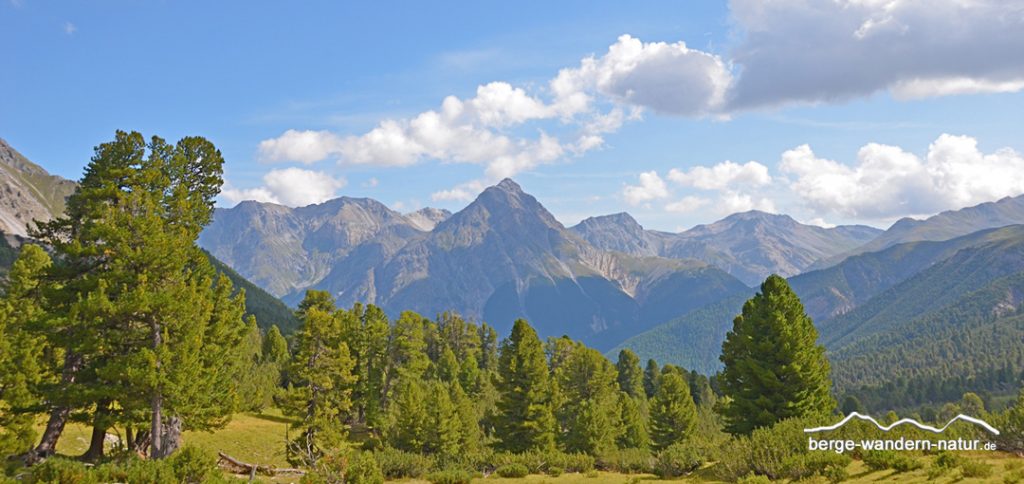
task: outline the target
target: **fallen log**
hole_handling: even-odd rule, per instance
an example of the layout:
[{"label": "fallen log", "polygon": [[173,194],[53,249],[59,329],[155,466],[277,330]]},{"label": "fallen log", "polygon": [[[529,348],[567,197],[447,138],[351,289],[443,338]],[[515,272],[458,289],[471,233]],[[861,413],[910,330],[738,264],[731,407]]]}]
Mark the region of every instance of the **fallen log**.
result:
[{"label": "fallen log", "polygon": [[219,459],[217,464],[221,467],[235,474],[241,474],[253,476],[258,473],[259,474],[269,476],[275,476],[281,474],[290,474],[303,475],[307,472],[301,469],[289,468],[279,468],[272,466],[246,463],[228,455],[222,452],[218,452]]}]

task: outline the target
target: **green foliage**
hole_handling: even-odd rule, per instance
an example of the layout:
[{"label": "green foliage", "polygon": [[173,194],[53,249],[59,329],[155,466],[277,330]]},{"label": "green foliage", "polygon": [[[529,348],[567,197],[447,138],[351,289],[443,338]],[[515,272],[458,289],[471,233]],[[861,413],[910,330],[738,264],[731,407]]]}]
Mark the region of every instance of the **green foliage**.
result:
[{"label": "green foliage", "polygon": [[690,395],[689,386],[679,371],[663,372],[659,379],[660,381],[654,396],[650,403],[651,433],[653,446],[657,450],[663,450],[674,444],[682,442],[689,436],[696,422],[697,414],[696,407]]},{"label": "green foliage", "polygon": [[682,476],[691,473],[699,468],[703,465],[704,461],[702,457],[695,448],[684,443],[676,443],[669,446],[658,453],[654,470],[657,475],[664,479],[669,479]]},{"label": "green foliage", "polygon": [[836,404],[830,393],[829,366],[824,347],[817,344],[817,331],[800,302],[782,277],[771,275],[761,286],[761,291],[746,303],[723,344],[721,359],[725,367],[722,378],[725,393],[731,399],[723,408],[727,430],[734,434],[749,434],[755,429],[767,426],[788,418],[830,413]]},{"label": "green foliage", "polygon": [[645,395],[648,399],[653,398],[658,386],[658,381],[660,374],[660,370],[657,362],[653,359],[649,359],[645,367],[643,375],[643,383]]},{"label": "green foliage", "polygon": [[716,462],[715,473],[722,480],[733,481],[749,474],[766,476],[772,479],[779,479],[786,475],[787,465],[793,462],[800,455],[807,453],[807,440],[803,429],[818,421],[794,418],[782,421],[770,427],[763,427],[755,430],[748,436],[735,436],[722,443],[713,457]]},{"label": "green foliage", "polygon": [[384,480],[384,476],[381,467],[373,454],[367,452],[357,453],[358,454],[351,458],[345,477],[344,482],[354,484],[383,484]]},{"label": "green foliage", "polygon": [[499,467],[494,471],[500,476],[506,478],[523,478],[529,474],[529,470],[525,465],[516,463],[508,464]]},{"label": "green foliage", "polygon": [[752,473],[739,478],[734,481],[738,484],[769,484],[773,481],[767,477],[762,475],[757,475]]},{"label": "green foliage", "polygon": [[503,342],[499,351],[498,374],[495,385],[500,395],[495,422],[498,449],[515,452],[531,450],[550,450],[554,448],[555,436],[555,420],[551,406],[551,385],[543,347],[536,333],[524,319],[515,322],[510,336]]},{"label": "green foliage", "polygon": [[428,456],[418,453],[406,452],[388,447],[374,453],[376,459],[380,466],[383,475],[388,479],[401,479],[410,478],[415,479],[420,478],[426,475],[434,465],[433,460]]},{"label": "green foliage", "polygon": [[42,463],[32,467],[30,476],[26,482],[42,484],[58,484],[73,483],[88,484],[97,483],[98,479],[95,473],[91,472],[79,462],[63,458],[55,457],[46,460]]},{"label": "green foliage", "polygon": [[634,352],[628,349],[622,349],[619,353],[616,365],[618,386],[620,390],[629,396],[634,398],[638,398],[645,394],[643,371],[640,366],[640,359]]},{"label": "green foliage", "polygon": [[654,473],[655,458],[647,448],[624,448],[607,452],[600,455],[596,462],[597,467],[606,471],[630,474],[639,473]]},{"label": "green foliage", "polygon": [[547,469],[546,474],[552,477],[558,477],[565,471],[561,468],[556,466],[552,466]]},{"label": "green foliage", "polygon": [[309,291],[298,309],[301,325],[295,336],[296,348],[288,369],[290,385],[280,403],[283,413],[298,419],[293,426],[300,433],[290,444],[291,458],[311,466],[321,457],[340,448],[346,435],[346,423],[352,406],[351,394],[355,381],[352,371],[355,364],[342,337],[340,322],[331,296],[325,292]]},{"label": "green foliage", "polygon": [[796,480],[806,479],[817,475],[824,477],[831,482],[841,482],[847,478],[847,468],[852,460],[849,456],[830,452],[809,452],[804,454],[795,454],[785,459],[783,463],[783,474],[790,479]]},{"label": "green foliage", "polygon": [[546,452],[535,451],[522,453],[498,453],[493,456],[491,464],[497,468],[506,465],[517,464],[525,466],[531,474],[541,474],[551,467],[558,467],[567,472],[586,472],[595,468],[595,458],[589,455],[580,453],[566,453],[554,451]]},{"label": "green foliage", "polygon": [[292,310],[280,300],[239,274],[226,264],[204,250],[204,253],[216,271],[227,276],[236,290],[244,293],[245,307],[245,317],[253,316],[260,325],[261,329],[269,331],[273,327],[282,328],[287,335],[293,333],[300,323]]},{"label": "green foliage", "polygon": [[462,470],[448,469],[450,470],[442,470],[430,473],[427,477],[427,480],[432,484],[470,484],[474,475],[468,471]]},{"label": "green foliage", "polygon": [[907,454],[893,451],[886,451],[872,450],[863,452],[862,459],[865,465],[872,470],[878,470],[891,469],[901,473],[919,469],[924,466],[921,462]]},{"label": "green foliage", "polygon": [[619,448],[648,448],[650,444],[650,436],[648,430],[648,417],[646,413],[646,402],[642,393],[640,397],[631,397],[624,392],[619,392],[619,407],[622,432],[618,440]]},{"label": "green foliage", "polygon": [[553,372],[559,399],[556,414],[560,427],[567,430],[558,437],[565,451],[598,454],[615,448],[617,440],[623,435],[623,431],[616,368],[599,352],[578,343],[572,343],[566,350],[563,361]]},{"label": "green foliage", "polygon": [[169,464],[175,475],[181,482],[194,483],[205,482],[215,474],[220,474],[217,465],[217,457],[210,451],[194,446],[186,445],[175,452],[168,460]]}]

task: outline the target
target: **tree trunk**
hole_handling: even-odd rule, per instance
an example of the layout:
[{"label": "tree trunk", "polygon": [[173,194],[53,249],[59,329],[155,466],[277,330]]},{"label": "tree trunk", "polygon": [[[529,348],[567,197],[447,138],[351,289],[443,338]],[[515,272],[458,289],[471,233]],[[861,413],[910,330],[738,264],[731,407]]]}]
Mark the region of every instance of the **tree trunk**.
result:
[{"label": "tree trunk", "polygon": [[[151,397],[151,408],[152,416],[150,432],[150,459],[162,459],[165,455],[162,448],[162,435],[163,431],[162,418],[162,410],[163,404],[162,393],[158,382]],[[154,323],[152,329],[152,348],[156,354],[159,354],[159,349],[162,342],[162,337],[159,324]],[[160,365],[159,357],[157,358],[156,365],[156,369],[159,381]]]},{"label": "tree trunk", "polygon": [[88,450],[80,458],[87,462],[96,462],[104,457],[104,450],[106,434],[108,427],[107,418],[110,402],[105,400],[97,403],[94,419],[92,433]]},{"label": "tree trunk", "polygon": [[170,456],[179,448],[181,443],[182,429],[183,421],[178,417],[172,416],[165,419],[163,426],[162,445],[161,451],[164,457]]},{"label": "tree trunk", "polygon": [[[38,446],[28,454],[26,460],[27,464],[33,464],[54,454],[56,447],[72,409],[65,404],[59,403],[51,408],[48,421]],[[68,386],[74,383],[83,362],[82,356],[70,351],[65,354],[64,365],[61,380],[61,388],[66,390]]]}]

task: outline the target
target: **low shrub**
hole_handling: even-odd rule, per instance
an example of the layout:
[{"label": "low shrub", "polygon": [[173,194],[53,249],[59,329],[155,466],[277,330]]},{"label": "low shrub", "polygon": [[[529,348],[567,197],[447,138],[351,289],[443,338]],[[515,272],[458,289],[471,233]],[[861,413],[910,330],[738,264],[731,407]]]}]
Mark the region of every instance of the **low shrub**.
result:
[{"label": "low shrub", "polygon": [[630,474],[637,473],[654,473],[655,459],[651,452],[646,449],[632,448],[627,449],[619,449],[602,454],[596,461],[597,467],[603,470],[620,473]]},{"label": "low shrub", "polygon": [[57,457],[52,457],[47,459],[43,462],[32,467],[30,476],[28,476],[27,482],[34,483],[58,484],[69,483],[93,484],[98,482],[97,476],[81,463],[79,462]]},{"label": "low shrub", "polygon": [[783,466],[785,476],[793,480],[800,480],[815,476],[823,476],[831,482],[840,482],[848,477],[846,470],[852,459],[848,456],[831,452],[810,452],[805,454],[797,454],[786,459]]},{"label": "low shrub", "polygon": [[596,470],[592,470],[585,472],[585,474],[584,474],[586,478],[598,478],[600,475],[598,471]]},{"label": "low shrub", "polygon": [[372,453],[368,452],[360,452],[350,459],[347,471],[345,474],[345,482],[348,484],[384,484],[384,475],[378,462]]},{"label": "low shrub", "polygon": [[420,478],[427,475],[435,464],[430,457],[419,454],[407,452],[391,448],[385,448],[374,453],[374,455],[383,474],[388,479]]},{"label": "low shrub", "polygon": [[530,470],[525,465],[516,463],[507,464],[497,468],[495,472],[500,476],[506,478],[522,478],[530,474]]},{"label": "low shrub", "polygon": [[758,475],[751,473],[736,480],[736,484],[770,484],[772,480],[767,477],[762,475]]},{"label": "low shrub", "polygon": [[923,464],[909,455],[892,451],[868,451],[863,453],[863,461],[871,470],[878,470],[891,469],[901,473],[923,468]]},{"label": "low shrub", "polygon": [[659,453],[657,457],[654,470],[657,475],[663,478],[673,478],[682,476],[690,473],[700,468],[704,464],[703,460],[696,449],[684,443],[678,443],[670,446]]},{"label": "low shrub", "polygon": [[552,466],[547,469],[546,474],[552,477],[558,477],[564,472],[562,468],[556,466]]},{"label": "low shrub", "polygon": [[559,467],[568,472],[578,472],[583,473],[595,468],[595,458],[585,454],[576,453],[548,452],[526,452],[524,453],[498,453],[493,455],[490,463],[493,469],[512,464],[520,464],[526,467],[531,474],[541,474],[551,467]]},{"label": "low shrub", "polygon": [[470,484],[474,474],[464,470],[458,470],[450,469],[433,472],[427,475],[427,480],[433,484]]},{"label": "low shrub", "polygon": [[992,476],[993,472],[993,466],[981,461],[967,459],[961,463],[960,468],[962,475],[966,478],[988,478]]},{"label": "low shrub", "polygon": [[213,453],[195,446],[190,445],[186,445],[175,452],[168,460],[173,472],[180,482],[189,483],[200,483],[205,482],[210,479],[213,474],[220,474],[217,468],[217,460]]}]

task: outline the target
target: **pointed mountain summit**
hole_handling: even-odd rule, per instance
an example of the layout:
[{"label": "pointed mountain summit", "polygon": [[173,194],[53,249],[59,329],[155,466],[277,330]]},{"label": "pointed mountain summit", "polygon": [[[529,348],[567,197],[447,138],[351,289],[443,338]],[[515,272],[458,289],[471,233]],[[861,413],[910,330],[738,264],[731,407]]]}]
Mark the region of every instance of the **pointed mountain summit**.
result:
[{"label": "pointed mountain summit", "polygon": [[608,250],[616,251],[639,256],[656,256],[660,254],[663,247],[664,237],[656,233],[648,232],[628,213],[621,212],[614,214],[587,218],[572,228],[573,231],[595,246]]},{"label": "pointed mountain summit", "polygon": [[436,225],[450,217],[452,215],[450,211],[443,209],[439,209],[430,207],[426,207],[413,212],[405,214],[406,219],[410,221],[415,226],[421,230],[426,231],[431,231]]}]

